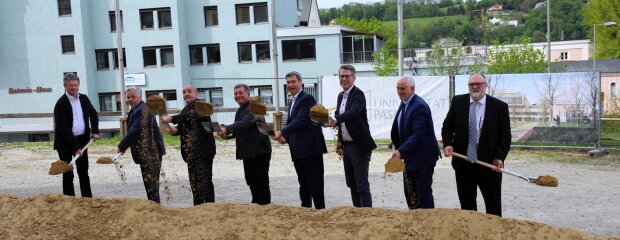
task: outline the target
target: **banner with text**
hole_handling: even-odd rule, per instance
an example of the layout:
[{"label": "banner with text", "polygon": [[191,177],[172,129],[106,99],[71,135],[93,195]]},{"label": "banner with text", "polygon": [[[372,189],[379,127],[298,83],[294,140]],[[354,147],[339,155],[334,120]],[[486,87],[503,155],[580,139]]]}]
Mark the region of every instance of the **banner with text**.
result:
[{"label": "banner with text", "polygon": [[[400,100],[396,91],[396,83],[400,77],[357,77],[355,85],[365,93],[368,117],[371,134],[374,139],[390,139],[391,128],[397,111],[400,104]],[[423,98],[428,104],[431,110],[435,132],[437,139],[441,139],[441,126],[449,108],[449,78],[446,76],[415,76],[415,93]],[[321,85],[322,96],[321,103],[327,108],[331,110],[329,115],[334,115],[338,94],[342,91],[342,87],[340,86],[338,76],[328,76],[322,78]],[[334,139],[334,133],[331,128],[324,128],[323,132],[325,135],[326,139]]]}]

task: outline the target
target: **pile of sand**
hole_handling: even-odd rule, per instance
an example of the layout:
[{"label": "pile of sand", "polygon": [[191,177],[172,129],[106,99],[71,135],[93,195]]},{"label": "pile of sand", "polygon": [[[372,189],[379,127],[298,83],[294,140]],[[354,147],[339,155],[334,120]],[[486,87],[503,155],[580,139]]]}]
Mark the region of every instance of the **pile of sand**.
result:
[{"label": "pile of sand", "polygon": [[68,197],[57,195],[41,195],[25,199],[9,195],[0,195],[0,239],[199,239],[404,239],[598,239],[593,236],[575,230],[559,228],[534,222],[494,217],[480,213],[450,209],[399,211],[380,209],[358,209],[350,207],[339,207],[318,211],[311,209],[273,205],[263,206],[256,205],[208,204],[190,208],[167,208],[145,200],[129,199],[88,199]]}]

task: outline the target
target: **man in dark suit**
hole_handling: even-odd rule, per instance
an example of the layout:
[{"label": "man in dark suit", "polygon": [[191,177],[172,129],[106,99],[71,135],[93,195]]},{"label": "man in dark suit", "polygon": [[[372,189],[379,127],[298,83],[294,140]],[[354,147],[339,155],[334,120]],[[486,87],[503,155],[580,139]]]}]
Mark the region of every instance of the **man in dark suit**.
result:
[{"label": "man in dark suit", "polygon": [[[234,94],[235,100],[240,106],[235,115],[235,122],[221,129],[221,131],[217,134],[221,137],[226,137],[229,132],[236,138],[236,159],[242,159],[246,182],[250,189],[252,197],[252,203],[256,203],[260,205],[265,205],[271,203],[271,198],[269,184],[269,165],[272,151],[269,137],[260,133],[256,124],[255,116],[249,112],[249,104],[250,94],[249,87],[245,84],[237,84],[234,88]],[[264,117],[259,122],[265,123]]]},{"label": "man in dark suit", "polygon": [[431,111],[427,103],[419,96],[415,94],[415,83],[413,78],[409,76],[404,76],[397,83],[397,92],[402,102],[397,112],[391,131],[391,139],[396,149],[393,153],[392,159],[404,159],[406,169],[404,172],[404,187],[406,199],[409,209],[422,208],[434,208],[434,199],[432,193],[432,178],[436,162],[441,156],[440,150],[435,136],[432,118]]},{"label": "man in dark suit", "polygon": [[209,202],[214,202],[214,187],[212,179],[212,174],[213,160],[216,153],[214,136],[203,128],[201,122],[211,122],[210,116],[200,116],[196,111],[197,89],[191,85],[187,85],[183,89],[184,100],[186,104],[181,113],[172,117],[166,116],[162,118],[162,122],[167,123],[171,122],[178,125],[170,128],[170,133],[174,135],[181,135],[181,151],[184,161],[188,164],[188,168],[190,183],[193,195],[194,205],[197,205]]},{"label": "man in dark suit", "polygon": [[352,202],[355,207],[372,207],[372,198],[368,179],[369,169],[369,162],[371,158],[372,150],[376,148],[376,144],[371,136],[367,116],[365,93],[354,85],[356,79],[354,66],[348,65],[342,65],[339,70],[339,81],[344,91],[338,95],[337,107],[334,120],[330,117],[329,121],[331,126],[337,125],[339,127],[338,138],[343,148],[343,159],[346,183],[351,191]]},{"label": "man in dark suit", "polygon": [[[83,94],[79,94],[80,81],[78,76],[74,74],[67,74],[64,78],[64,87],[66,92],[60,98],[57,102],[54,108],[54,127],[55,131],[54,140],[54,148],[58,153],[60,159],[68,163],[72,160],[72,155],[80,156],[76,161],[76,166],[80,184],[80,189],[82,197],[92,197],[92,195],[88,173],[88,151],[81,149],[87,144],[92,137],[95,140],[99,139],[98,116],[96,111],[87,96]],[[63,195],[75,196],[73,181],[74,175],[72,170],[63,174]]]},{"label": "man in dark suit", "polygon": [[[490,96],[486,95],[487,80],[483,74],[472,74],[468,80],[469,94],[460,95],[453,97],[447,116],[443,123],[442,132],[445,157],[451,157],[453,152],[467,154],[471,164],[453,156],[452,165],[455,171],[458,195],[462,209],[477,211],[476,195],[478,186],[485,201],[486,213],[501,216],[501,187],[502,175],[500,169],[504,167],[504,161],[510,149],[511,139],[511,134],[508,105],[500,100]],[[476,159],[497,166],[494,172],[487,168],[473,163]]]},{"label": "man in dark suit", "polygon": [[127,129],[127,133],[118,145],[118,152],[124,153],[127,148],[131,147],[131,152],[134,163],[139,164],[148,200],[160,203],[159,186],[159,181],[162,157],[165,153],[165,149],[161,133],[159,129],[154,115],[149,112],[148,107],[145,108],[145,104],[142,100],[141,90],[139,88],[131,87],[126,90],[126,102],[132,107],[128,114]]},{"label": "man in dark suit", "polygon": [[314,97],[302,90],[302,79],[299,73],[295,72],[291,72],[286,75],[287,87],[292,99],[289,109],[287,124],[285,128],[275,133],[274,139],[282,143],[289,143],[290,150],[300,186],[300,192],[301,206],[311,208],[313,202],[316,209],[321,209],[325,208],[324,194],[324,175],[323,154],[327,152],[324,138],[321,127],[312,123],[310,117],[310,108],[316,104]]}]

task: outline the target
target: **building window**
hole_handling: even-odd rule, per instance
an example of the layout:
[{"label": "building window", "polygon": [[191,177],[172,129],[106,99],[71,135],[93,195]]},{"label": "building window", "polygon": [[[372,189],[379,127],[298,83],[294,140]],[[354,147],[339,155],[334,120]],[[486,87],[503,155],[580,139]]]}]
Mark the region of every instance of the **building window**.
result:
[{"label": "building window", "polygon": [[141,29],[145,30],[146,29],[153,29],[154,27],[153,11],[151,10],[140,10],[140,17],[141,25]]},{"label": "building window", "polygon": [[249,5],[245,4],[241,5],[236,5],[236,21],[237,25],[242,24],[249,24],[250,22],[249,9]]},{"label": "building window", "polygon": [[[118,61],[119,63],[118,56],[118,50],[116,49],[113,50],[113,54],[114,68],[117,69],[118,69]],[[126,57],[126,52],[124,48],[123,49],[122,51],[123,55],[123,67],[125,68],[127,67],[126,62],[127,64]]]},{"label": "building window", "polygon": [[119,111],[121,108],[120,93],[99,93],[99,95],[100,111],[104,112]]},{"label": "building window", "polygon": [[168,47],[164,47],[160,48],[160,52],[161,64],[163,66],[173,66],[174,64],[174,58],[173,47],[171,46],[166,46]]},{"label": "building window", "polygon": [[156,49],[158,48],[149,48],[143,47],[143,57],[144,67],[148,67],[155,66],[157,65],[156,54]]},{"label": "building window", "polygon": [[259,96],[262,102],[266,104],[267,105],[273,105],[273,95],[272,86],[270,85],[264,85],[262,86],[251,86],[250,88],[250,92],[252,96]]},{"label": "building window", "polygon": [[177,95],[176,90],[172,89],[174,90],[155,90],[147,91],[145,92],[146,98],[147,98],[152,95],[159,95],[163,97],[166,101],[166,107],[167,109],[176,108],[178,107],[177,102]]},{"label": "building window", "polygon": [[610,97],[615,98],[617,98],[618,97],[617,88],[616,82],[612,82],[610,85]]},{"label": "building window", "polygon": [[208,64],[219,63],[221,62],[220,52],[220,48],[219,44],[210,44],[208,45],[207,46],[207,58]]},{"label": "building window", "polygon": [[217,26],[218,24],[218,17],[217,6],[206,6],[204,7],[205,27],[212,26]]},{"label": "building window", "polygon": [[158,25],[160,29],[163,28],[170,28],[172,27],[171,12],[170,8],[165,8],[157,11],[158,17]]},{"label": "building window", "polygon": [[292,40],[282,41],[283,60],[293,60],[312,59],[316,59],[315,39],[306,39],[304,40]]},{"label": "building window", "polygon": [[[109,14],[109,19],[111,32],[116,32],[116,20],[115,11],[110,11]],[[120,17],[121,21],[120,26],[121,24],[121,31],[123,31],[123,14],[121,10],[120,13]]]},{"label": "building window", "polygon": [[97,66],[97,70],[109,69],[110,64],[109,66],[108,50],[95,50],[96,60]]},{"label": "building window", "polygon": [[198,93],[197,94],[197,99],[202,101],[206,101],[210,103],[215,107],[222,107],[223,105],[223,91],[221,87],[217,87],[219,88],[201,88],[197,89]]},{"label": "building window", "polygon": [[262,62],[266,62],[270,61],[270,49],[269,42],[265,41],[263,42],[258,42],[255,44],[256,50],[257,61]]},{"label": "building window", "polygon": [[203,58],[203,45],[190,45],[189,48],[190,60],[190,64],[193,65],[201,65],[204,63]]},{"label": "building window", "polygon": [[71,53],[75,53],[74,36],[72,35],[64,35],[66,36],[61,36],[62,49],[62,53],[64,54]]},{"label": "building window", "polygon": [[266,2],[264,3],[260,3],[253,6],[254,18],[254,23],[257,23],[268,22],[268,11],[267,4]]},{"label": "building window", "polygon": [[560,60],[567,60],[568,58],[568,52],[561,52],[560,55]]},{"label": "building window", "polygon": [[71,1],[69,0],[58,0],[58,4],[59,16],[69,16],[72,14],[71,5]]},{"label": "building window", "polygon": [[157,66],[157,51],[159,48],[159,52],[160,62],[161,66],[174,66],[174,53],[173,48],[170,44],[166,46],[151,46],[142,48],[143,53],[143,57],[144,67],[148,67]]},{"label": "building window", "polygon": [[238,54],[239,62],[241,63],[245,63],[252,62],[252,43],[238,43]]}]

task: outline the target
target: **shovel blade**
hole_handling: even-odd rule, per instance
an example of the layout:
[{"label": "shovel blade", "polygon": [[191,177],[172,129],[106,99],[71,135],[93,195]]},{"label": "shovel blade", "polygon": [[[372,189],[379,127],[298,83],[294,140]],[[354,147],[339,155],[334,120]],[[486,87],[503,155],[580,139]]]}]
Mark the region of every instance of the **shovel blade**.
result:
[{"label": "shovel blade", "polygon": [[50,174],[48,175],[56,175],[71,171],[73,170],[73,167],[69,164],[61,160],[58,160],[51,163],[51,166],[48,173]]}]

